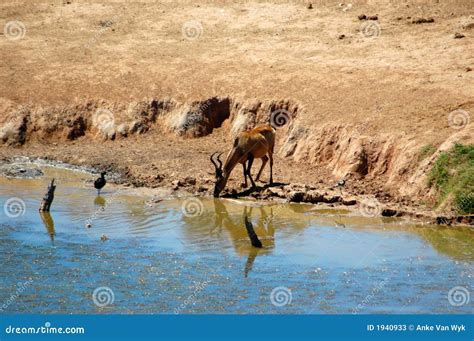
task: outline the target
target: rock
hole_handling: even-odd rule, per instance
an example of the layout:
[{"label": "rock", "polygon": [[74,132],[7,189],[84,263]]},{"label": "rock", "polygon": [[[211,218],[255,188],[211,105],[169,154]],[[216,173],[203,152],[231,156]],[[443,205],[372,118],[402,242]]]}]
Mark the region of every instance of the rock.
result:
[{"label": "rock", "polygon": [[465,35],[461,33],[457,32],[454,34],[454,39],[461,39],[465,37]]},{"label": "rock", "polygon": [[346,35],[342,34],[338,36],[338,39],[341,40],[345,38],[345,36]]},{"label": "rock", "polygon": [[362,14],[358,16],[358,19],[361,20],[366,20],[367,18],[368,17],[364,14]]},{"label": "rock", "polygon": [[104,234],[103,234],[100,239],[102,239],[100,240],[104,242],[107,241],[109,238]]},{"label": "rock", "polygon": [[458,216],[456,220],[456,221],[461,224],[472,225],[470,226],[474,225],[474,216]]},{"label": "rock", "polygon": [[305,193],[300,191],[292,191],[291,193],[290,191],[289,200],[291,202],[302,202],[305,195]]},{"label": "rock", "polygon": [[324,195],[322,199],[322,202],[327,203],[335,203],[341,200],[341,196],[337,195],[333,195],[329,194],[328,195]]},{"label": "rock", "polygon": [[178,180],[173,180],[171,184],[172,185],[172,189],[175,190],[177,190],[180,186],[180,181]]},{"label": "rock", "polygon": [[348,5],[342,9],[344,12],[348,11],[353,7],[352,4],[348,3],[350,4],[346,4]]},{"label": "rock", "polygon": [[396,210],[387,208],[384,208],[381,213],[382,216],[387,217],[391,217],[397,215],[398,212]]},{"label": "rock", "polygon": [[187,177],[183,180],[184,184],[184,185],[188,185],[192,186],[196,184],[196,179],[193,177],[189,177],[189,176]]},{"label": "rock", "polygon": [[147,203],[152,204],[154,204],[162,202],[165,199],[158,197],[154,197],[147,202]]},{"label": "rock", "polygon": [[431,18],[418,18],[413,20],[412,23],[415,24],[434,23],[434,19],[430,17]]},{"label": "rock", "polygon": [[219,128],[224,121],[230,116],[230,100],[227,98],[221,98],[213,97],[203,101],[197,101],[180,109],[180,113],[171,117],[168,122],[168,129],[181,136],[196,137],[206,136],[211,133],[215,128]]},{"label": "rock", "polygon": [[32,165],[22,165],[8,164],[0,167],[0,174],[1,174],[7,177],[16,178],[36,178],[40,177],[44,175],[43,171],[39,167]]},{"label": "rock", "polygon": [[369,16],[368,15],[367,20],[378,20],[378,16],[376,15],[371,15],[373,16]]},{"label": "rock", "polygon": [[436,218],[436,224],[441,225],[451,225],[451,219],[443,216],[439,216],[437,217]]},{"label": "rock", "polygon": [[132,135],[133,133],[140,134],[145,133],[148,129],[148,127],[144,124],[142,122],[138,121],[134,120],[136,121],[132,121],[129,126],[129,131]]},{"label": "rock", "polygon": [[106,139],[114,140],[116,135],[116,130],[114,126],[110,125],[108,126],[103,128],[101,131],[103,135]]},{"label": "rock", "polygon": [[125,124],[121,124],[117,126],[116,132],[121,136],[126,137],[127,135],[127,129]]},{"label": "rock", "polygon": [[16,146],[23,145],[26,140],[26,136],[27,126],[28,120],[26,114],[19,113],[18,116],[13,117],[3,125],[0,129],[0,143],[4,143],[11,146]]},{"label": "rock", "polygon": [[285,198],[285,191],[283,189],[275,187],[270,187],[266,190],[271,194],[269,195],[278,197],[282,198]]},{"label": "rock", "polygon": [[312,3],[310,2],[309,2],[306,7],[308,9],[313,9]]},{"label": "rock", "polygon": [[315,191],[311,191],[311,192],[306,193],[303,199],[304,202],[314,203],[313,204],[319,203],[324,201],[324,196],[320,193]]},{"label": "rock", "polygon": [[341,201],[342,204],[348,206],[356,205],[357,204],[357,200],[354,198],[342,198]]},{"label": "rock", "polygon": [[463,25],[463,29],[466,30],[474,29],[474,22],[473,22]]},{"label": "rock", "polygon": [[468,72],[472,71],[472,68],[471,67],[467,67],[466,66],[465,71]]}]

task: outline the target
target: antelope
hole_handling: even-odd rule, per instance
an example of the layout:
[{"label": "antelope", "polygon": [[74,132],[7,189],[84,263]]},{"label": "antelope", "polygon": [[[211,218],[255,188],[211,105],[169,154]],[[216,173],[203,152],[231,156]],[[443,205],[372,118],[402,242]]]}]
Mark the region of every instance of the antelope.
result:
[{"label": "antelope", "polygon": [[[273,153],[275,141],[275,134],[276,130],[270,125],[264,125],[260,125],[252,129],[242,132],[235,138],[233,146],[226,159],[223,167],[220,158],[221,154],[213,153],[210,159],[215,167],[216,177],[216,181],[214,189],[214,197],[218,197],[226,185],[232,171],[238,163],[242,163],[244,176],[244,186],[247,187],[247,176],[250,180],[253,188],[256,186],[251,174],[251,169],[254,159],[262,158],[262,164],[256,178],[257,182],[267,162],[270,161],[270,175],[269,184],[273,183],[272,173],[273,163]],[[213,157],[218,154],[215,161]],[[247,160],[248,163],[246,167]]]}]

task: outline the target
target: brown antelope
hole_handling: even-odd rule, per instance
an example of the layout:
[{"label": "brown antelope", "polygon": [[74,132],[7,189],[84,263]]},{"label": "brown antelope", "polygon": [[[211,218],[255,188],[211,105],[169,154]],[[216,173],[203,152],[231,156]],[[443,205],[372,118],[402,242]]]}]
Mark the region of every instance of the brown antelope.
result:
[{"label": "brown antelope", "polygon": [[[250,130],[239,133],[234,142],[233,146],[226,159],[223,167],[220,158],[221,153],[216,157],[219,166],[214,159],[215,153],[211,155],[211,162],[214,164],[216,173],[216,181],[214,189],[214,197],[218,197],[225,187],[231,173],[237,164],[241,163],[243,167],[244,179],[244,186],[247,187],[247,175],[253,187],[255,187],[255,183],[251,175],[251,168],[254,159],[262,158],[262,164],[256,178],[257,182],[266,164],[270,159],[270,177],[269,184],[273,183],[272,173],[273,161],[273,154],[275,139],[275,134],[276,130],[270,125],[264,125],[260,125]],[[247,160],[248,163],[246,167]]]}]

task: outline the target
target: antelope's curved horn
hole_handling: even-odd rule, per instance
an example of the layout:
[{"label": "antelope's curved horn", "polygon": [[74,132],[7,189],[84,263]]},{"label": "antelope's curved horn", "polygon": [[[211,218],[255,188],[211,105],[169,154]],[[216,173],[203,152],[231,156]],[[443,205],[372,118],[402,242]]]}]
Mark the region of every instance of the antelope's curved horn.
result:
[{"label": "antelope's curved horn", "polygon": [[213,164],[215,166],[216,170],[220,168],[215,161],[214,158],[215,155],[219,153],[217,152],[216,152],[212,154],[210,158],[210,160]]},{"label": "antelope's curved horn", "polygon": [[220,156],[224,153],[220,153],[219,155],[218,153],[217,160],[219,163],[219,168],[222,169],[222,162],[220,158]]}]

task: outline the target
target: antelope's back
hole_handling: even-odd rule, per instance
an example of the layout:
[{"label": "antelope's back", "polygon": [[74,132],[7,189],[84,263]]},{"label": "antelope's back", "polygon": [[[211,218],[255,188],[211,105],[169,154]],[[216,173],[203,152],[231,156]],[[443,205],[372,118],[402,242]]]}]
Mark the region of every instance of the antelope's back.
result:
[{"label": "antelope's back", "polygon": [[272,126],[267,124],[263,124],[256,127],[252,130],[257,134],[261,134],[269,144],[269,145],[273,146],[275,141],[275,136],[276,130]]}]

